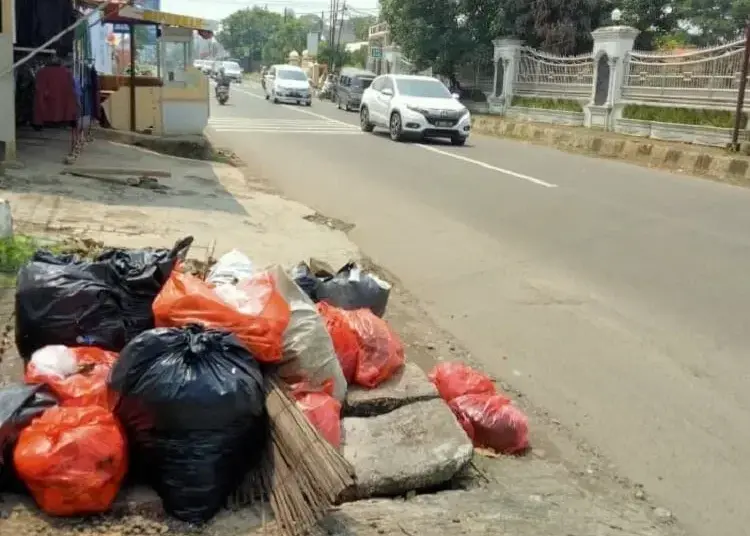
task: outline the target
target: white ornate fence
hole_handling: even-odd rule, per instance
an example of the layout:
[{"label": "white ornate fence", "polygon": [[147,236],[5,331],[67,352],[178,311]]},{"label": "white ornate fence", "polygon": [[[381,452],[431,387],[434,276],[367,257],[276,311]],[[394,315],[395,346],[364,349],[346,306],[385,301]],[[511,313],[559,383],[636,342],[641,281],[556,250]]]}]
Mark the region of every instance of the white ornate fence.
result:
[{"label": "white ornate fence", "polygon": [[625,75],[622,87],[622,98],[629,101],[649,102],[684,107],[704,107],[733,109],[737,102],[743,54],[744,40],[729,44],[692,51],[671,54],[634,51],[628,52],[624,61]]},{"label": "white ornate fence", "polygon": [[579,56],[569,57],[557,56],[541,52],[528,47],[522,47],[519,52],[513,91],[515,95],[526,96],[583,100],[590,98],[594,79],[594,60],[590,53]]}]

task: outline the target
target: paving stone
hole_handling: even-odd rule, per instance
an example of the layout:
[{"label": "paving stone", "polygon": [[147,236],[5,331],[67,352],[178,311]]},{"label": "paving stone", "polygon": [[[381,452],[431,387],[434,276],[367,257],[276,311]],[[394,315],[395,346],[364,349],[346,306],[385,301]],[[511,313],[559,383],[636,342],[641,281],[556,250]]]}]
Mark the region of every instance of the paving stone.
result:
[{"label": "paving stone", "polygon": [[370,417],[368,416],[382,415],[411,403],[439,398],[437,390],[424,373],[417,365],[408,362],[394,377],[373,389],[368,389],[356,386],[349,387],[344,412],[344,416]]},{"label": "paving stone", "polygon": [[348,417],[343,419],[343,455],[354,467],[357,477],[357,486],[342,499],[347,500],[377,496],[392,496],[404,494],[410,491],[437,487],[449,481],[471,461],[473,454],[472,444],[446,404],[440,399],[411,403],[386,414],[372,417]]}]

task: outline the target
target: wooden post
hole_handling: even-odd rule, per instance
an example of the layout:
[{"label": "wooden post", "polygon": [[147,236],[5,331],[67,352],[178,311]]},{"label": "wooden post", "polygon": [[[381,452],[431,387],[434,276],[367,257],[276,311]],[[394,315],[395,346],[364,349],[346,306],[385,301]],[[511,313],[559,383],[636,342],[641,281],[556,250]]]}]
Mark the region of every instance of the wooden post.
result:
[{"label": "wooden post", "polygon": [[135,38],[135,25],[132,23],[129,24],[130,48],[130,128],[132,132],[136,132],[136,94],[135,77],[136,79],[135,66],[136,47]]},{"label": "wooden post", "polygon": [[739,132],[742,126],[742,122],[745,93],[747,84],[748,70],[748,63],[750,59],[750,22],[746,23],[745,38],[745,44],[743,58],[743,62],[741,68],[741,78],[739,82],[739,90],[736,109],[734,129],[733,128],[731,148],[735,151],[739,151]]}]

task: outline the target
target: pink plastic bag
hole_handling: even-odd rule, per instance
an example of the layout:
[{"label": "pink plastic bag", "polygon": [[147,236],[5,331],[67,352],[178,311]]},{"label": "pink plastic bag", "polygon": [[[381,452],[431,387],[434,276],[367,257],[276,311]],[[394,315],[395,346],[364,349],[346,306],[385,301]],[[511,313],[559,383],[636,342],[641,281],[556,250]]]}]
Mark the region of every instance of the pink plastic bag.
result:
[{"label": "pink plastic bag", "polygon": [[470,394],[483,394],[492,395],[496,393],[495,387],[491,379],[483,374],[462,363],[456,362],[444,362],[436,365],[429,374],[430,381],[434,384],[443,400],[449,402],[459,396]]},{"label": "pink plastic bag", "polygon": [[332,396],[333,386],[331,382],[327,382],[322,388],[316,389],[304,381],[291,386],[292,395],[296,402],[307,418],[327,441],[337,448],[341,446],[341,403]]},{"label": "pink plastic bag", "polygon": [[519,409],[511,404],[509,400],[501,395],[470,394],[457,397],[449,402],[449,406],[476,447],[487,448],[502,454],[514,454],[522,452],[528,448],[528,420],[524,413]]}]

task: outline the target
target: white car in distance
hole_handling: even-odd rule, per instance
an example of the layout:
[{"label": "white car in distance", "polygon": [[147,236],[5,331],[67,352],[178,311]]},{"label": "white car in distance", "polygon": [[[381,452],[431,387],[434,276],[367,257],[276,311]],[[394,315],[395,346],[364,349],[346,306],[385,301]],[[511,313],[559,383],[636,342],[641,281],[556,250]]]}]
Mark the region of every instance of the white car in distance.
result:
[{"label": "white car in distance", "polygon": [[306,73],[302,68],[291,65],[275,65],[269,68],[265,78],[265,94],[266,100],[270,100],[274,103],[292,103],[303,104],[311,107],[312,99],[309,80]]},{"label": "white car in distance", "polygon": [[435,78],[424,76],[400,75],[381,75],[364,92],[360,107],[360,126],[363,131],[372,132],[375,127],[387,128],[393,141],[399,141],[409,138],[448,138],[453,145],[464,145],[469,136],[471,128],[471,116],[469,110],[459,102],[458,95],[452,94],[444,84]]},{"label": "white car in distance", "polygon": [[229,79],[238,83],[242,83],[242,78],[243,70],[237,62],[229,61],[221,61],[219,67],[219,69],[223,68],[225,74]]}]

